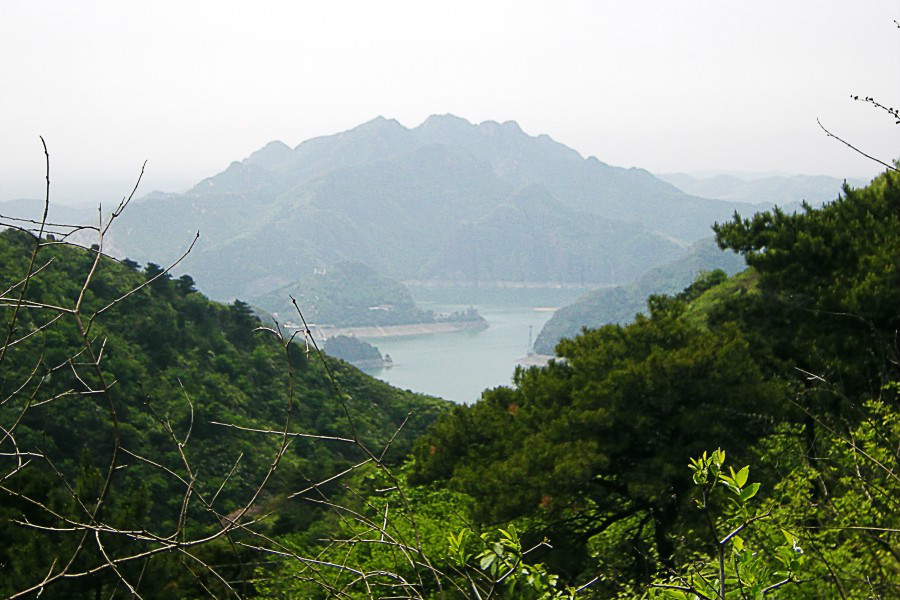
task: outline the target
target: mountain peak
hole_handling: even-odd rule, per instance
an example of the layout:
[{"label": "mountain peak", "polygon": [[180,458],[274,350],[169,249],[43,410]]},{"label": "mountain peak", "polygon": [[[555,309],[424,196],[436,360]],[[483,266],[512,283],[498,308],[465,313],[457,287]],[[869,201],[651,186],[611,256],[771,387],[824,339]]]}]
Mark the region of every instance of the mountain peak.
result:
[{"label": "mountain peak", "polygon": [[466,119],[447,113],[442,115],[434,114],[429,116],[419,127],[429,128],[430,127],[461,127],[459,126],[471,127],[473,124]]},{"label": "mountain peak", "polygon": [[352,131],[377,130],[395,130],[399,129],[406,130],[406,128],[395,119],[388,119],[380,115],[350,130]]},{"label": "mountain peak", "polygon": [[252,164],[266,169],[270,169],[290,156],[291,152],[290,147],[280,141],[276,140],[268,143],[262,148],[252,153],[244,162],[248,164]]},{"label": "mountain peak", "polygon": [[509,120],[502,123],[492,120],[488,120],[479,124],[479,128],[489,133],[500,132],[507,134],[523,134],[523,131],[516,121],[512,120]]},{"label": "mountain peak", "polygon": [[476,130],[475,126],[467,120],[448,113],[441,115],[431,115],[421,124],[412,130],[419,140],[428,143],[436,143],[443,144],[452,143],[467,145],[473,138],[473,134]]},{"label": "mountain peak", "polygon": [[513,120],[509,120],[501,123],[501,128],[506,131],[514,132],[519,133],[524,133],[523,131],[517,122]]}]

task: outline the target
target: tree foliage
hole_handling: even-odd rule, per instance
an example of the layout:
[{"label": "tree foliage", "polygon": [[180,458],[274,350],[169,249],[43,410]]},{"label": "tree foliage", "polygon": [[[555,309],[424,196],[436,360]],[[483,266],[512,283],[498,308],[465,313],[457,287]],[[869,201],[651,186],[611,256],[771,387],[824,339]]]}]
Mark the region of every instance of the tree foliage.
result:
[{"label": "tree foliage", "polygon": [[[555,546],[545,559],[573,583],[600,575],[595,593],[613,594],[655,577],[684,576],[685,569],[710,548],[703,521],[691,506],[692,480],[684,467],[689,459],[712,447],[725,447],[741,461],[752,461],[763,486],[760,499],[779,526],[805,539],[816,560],[807,560],[805,585],[772,588],[768,593],[858,596],[863,593],[863,571],[878,563],[879,576],[866,585],[879,597],[891,597],[892,562],[878,552],[897,553],[892,530],[893,482],[888,480],[896,462],[895,395],[886,393],[897,379],[900,230],[900,176],[888,171],[863,189],[845,188],[844,196],[816,210],[809,206],[794,215],[776,209],[715,226],[720,247],[742,252],[751,270],[723,281],[721,275],[703,277],[676,297],[650,297],[648,313],[627,326],[605,326],[559,343],[559,358],[547,368],[517,372],[513,387],[488,390],[474,407],[458,407],[437,422],[415,447],[417,481],[440,481],[474,496],[474,516],[482,523],[520,522],[527,538],[547,535]],[[786,538],[774,525],[758,524],[755,542],[762,549],[776,549]],[[790,572],[789,579],[800,581],[805,575]]]},{"label": "tree foliage", "polygon": [[[685,458],[715,444],[748,445],[769,429],[769,422],[757,415],[771,412],[771,391],[752,362],[747,344],[738,329],[728,326],[715,330],[692,326],[684,318],[686,299],[655,297],[649,301],[650,314],[625,327],[608,325],[558,345],[561,360],[542,370],[518,371],[514,389],[500,388],[486,392],[477,405],[457,408],[419,441],[416,448],[417,474],[421,481],[448,478],[454,488],[466,491],[478,500],[478,517],[488,522],[535,515],[555,536],[557,547],[570,545],[573,555],[566,558],[571,568],[577,555],[586,553],[586,540],[627,519],[637,520],[633,539],[619,540],[625,546],[633,542],[639,549],[631,567],[635,575],[647,574],[648,563],[673,564],[677,539],[691,524],[685,513],[691,481],[683,467]],[[583,555],[577,568],[585,568]],[[575,534],[569,540],[563,532]]]},{"label": "tree foliage", "polygon": [[[250,553],[238,540],[252,535],[233,523],[247,515],[274,513],[259,526],[258,535],[298,527],[315,516],[294,514],[302,505],[287,494],[367,458],[360,447],[393,445],[401,458],[414,435],[442,409],[440,402],[390,388],[335,360],[324,366],[300,347],[264,330],[246,303],[236,301],[228,306],[212,303],[196,291],[189,276],[174,280],[159,265],[120,264],[89,251],[39,238],[20,230],[0,232],[0,288],[5,289],[2,309],[9,336],[3,350],[0,420],[2,520],[0,524],[0,594],[5,596],[30,588],[46,597],[106,596],[153,579],[168,581],[158,598],[200,594],[204,588],[249,590],[246,583],[224,584],[225,580],[246,581],[252,572]],[[39,258],[31,276],[23,278],[32,256]],[[226,563],[220,570],[203,566]],[[45,575],[54,585],[41,586]]]}]

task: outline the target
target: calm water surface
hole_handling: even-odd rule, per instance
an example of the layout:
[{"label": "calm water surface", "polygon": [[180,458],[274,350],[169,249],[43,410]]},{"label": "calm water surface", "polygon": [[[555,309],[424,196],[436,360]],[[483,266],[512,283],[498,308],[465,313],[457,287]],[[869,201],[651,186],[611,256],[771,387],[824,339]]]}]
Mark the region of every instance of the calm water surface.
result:
[{"label": "calm water surface", "polygon": [[369,339],[383,353],[390,354],[395,363],[394,367],[370,372],[374,376],[398,387],[437,396],[461,403],[475,403],[484,389],[510,384],[517,360],[525,356],[529,349],[529,326],[534,338],[553,313],[535,308],[560,307],[571,302],[586,290],[544,288],[532,289],[422,288],[410,287],[421,308],[442,312],[461,310],[474,306],[490,325],[484,331],[466,331],[405,337]]}]

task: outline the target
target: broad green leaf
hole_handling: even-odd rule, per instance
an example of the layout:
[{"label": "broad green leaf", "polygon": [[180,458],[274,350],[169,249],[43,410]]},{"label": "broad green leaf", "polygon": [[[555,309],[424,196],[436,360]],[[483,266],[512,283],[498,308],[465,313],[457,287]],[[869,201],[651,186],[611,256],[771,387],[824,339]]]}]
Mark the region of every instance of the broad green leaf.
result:
[{"label": "broad green leaf", "polygon": [[749,466],[745,466],[736,474],[735,479],[736,484],[740,487],[742,487],[746,484],[749,474]]},{"label": "broad green leaf", "polygon": [[743,503],[750,499],[754,497],[758,491],[760,487],[760,483],[756,482],[749,485],[740,492],[740,498]]}]

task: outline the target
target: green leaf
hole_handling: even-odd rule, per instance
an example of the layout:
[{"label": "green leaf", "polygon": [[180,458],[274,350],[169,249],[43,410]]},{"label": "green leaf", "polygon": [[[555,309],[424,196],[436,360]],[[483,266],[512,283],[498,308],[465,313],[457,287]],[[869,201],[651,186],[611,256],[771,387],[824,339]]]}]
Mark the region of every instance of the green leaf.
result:
[{"label": "green leaf", "polygon": [[795,544],[795,540],[796,540],[795,536],[786,530],[785,529],[781,529],[781,531],[786,540],[786,541],[789,545],[793,547]]},{"label": "green leaf", "polygon": [[724,478],[723,476],[722,480],[724,485],[731,491],[735,494],[741,494],[741,489],[729,478]]},{"label": "green leaf", "polygon": [[757,493],[760,487],[760,483],[756,482],[749,485],[747,487],[740,491],[740,499],[743,503],[754,497]]},{"label": "green leaf", "polygon": [[738,487],[742,487],[746,484],[749,474],[749,466],[745,466],[737,473],[735,477],[735,481]]}]

